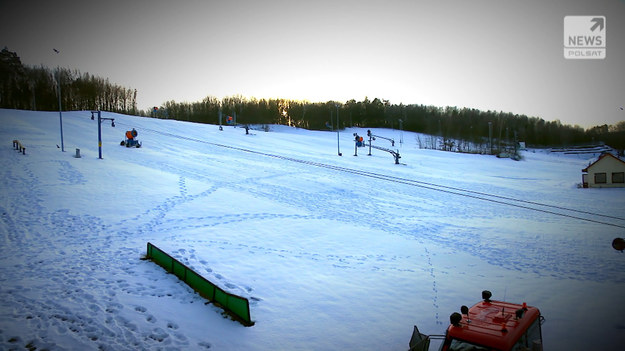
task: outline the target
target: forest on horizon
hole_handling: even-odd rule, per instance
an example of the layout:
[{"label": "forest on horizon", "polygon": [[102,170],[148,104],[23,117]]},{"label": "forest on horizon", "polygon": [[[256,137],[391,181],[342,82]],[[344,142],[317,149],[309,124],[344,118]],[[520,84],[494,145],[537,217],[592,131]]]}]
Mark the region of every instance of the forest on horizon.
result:
[{"label": "forest on horizon", "polygon": [[0,53],[0,108],[45,111],[59,110],[58,87],[61,91],[61,102],[63,110],[100,110],[148,117],[173,119],[198,123],[225,124],[225,116],[233,116],[238,124],[259,125],[279,124],[318,130],[351,127],[399,129],[437,136],[444,140],[462,140],[469,143],[482,144],[489,138],[510,144],[516,141],[523,141],[529,146],[543,147],[554,146],[588,145],[603,143],[620,150],[625,150],[625,120],[613,125],[600,125],[585,129],[581,127],[563,124],[559,121],[546,121],[542,118],[497,111],[483,111],[471,108],[443,107],[415,104],[395,104],[379,97],[361,100],[315,102],[281,99],[248,98],[238,95],[219,99],[210,95],[198,102],[176,102],[172,100],[148,110],[137,110],[137,90],[110,83],[108,79],[64,68],[53,70],[42,66],[34,67],[23,65],[18,55],[5,47]]}]

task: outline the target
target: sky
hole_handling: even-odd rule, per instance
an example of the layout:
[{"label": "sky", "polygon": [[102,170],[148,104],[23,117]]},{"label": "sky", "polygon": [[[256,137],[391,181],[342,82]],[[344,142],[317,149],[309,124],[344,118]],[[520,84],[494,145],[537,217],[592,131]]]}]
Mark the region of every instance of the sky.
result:
[{"label": "sky", "polygon": [[[0,0],[0,46],[16,52],[24,64],[65,67],[107,78],[114,84],[138,90],[138,108],[145,109],[162,105],[168,100],[195,102],[209,96],[222,97],[234,95],[261,98],[285,98],[312,101],[341,101],[380,98],[395,103],[466,107],[523,114],[586,128],[625,120],[625,41],[625,0],[571,1],[505,1],[483,0],[469,1],[285,1],[191,1],[80,1]],[[564,57],[564,16],[604,16],[605,59],[568,59]]]}]

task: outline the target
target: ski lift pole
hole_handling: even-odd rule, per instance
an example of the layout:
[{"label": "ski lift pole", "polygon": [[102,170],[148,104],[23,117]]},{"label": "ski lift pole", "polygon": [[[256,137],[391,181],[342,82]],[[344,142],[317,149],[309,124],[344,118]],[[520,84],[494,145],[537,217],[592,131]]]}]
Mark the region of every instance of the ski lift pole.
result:
[{"label": "ski lift pole", "polygon": [[98,119],[98,143],[99,155],[99,159],[103,159],[102,154],[102,145],[101,128],[101,124],[103,120],[110,120],[111,122],[111,126],[115,128],[114,119],[115,118],[102,118],[101,115],[101,111],[99,110],[97,111],[91,111],[91,119],[94,120],[94,113],[98,112],[97,113]]},{"label": "ski lift pole", "polygon": [[62,114],[61,99],[61,94],[60,73],[60,68],[59,70],[57,82],[58,87],[59,115],[60,127],[61,147],[61,151],[64,152],[63,128]]},{"label": "ski lift pole", "polygon": [[[98,112],[98,143],[99,159],[102,159],[102,149],[101,130],[101,114],[99,110]],[[93,116],[92,117],[93,119]]]},{"label": "ski lift pole", "polygon": [[223,131],[222,122],[222,109],[220,108],[218,112],[219,122],[219,130],[222,131]]},{"label": "ski lift pole", "polygon": [[339,134],[340,130],[339,119],[339,115],[338,104],[336,104],[336,112],[337,116],[336,118],[337,126],[336,131],[337,129],[337,148],[338,156],[342,156],[342,154],[340,151],[340,147]]},{"label": "ski lift pole", "polygon": [[[59,66],[57,69],[57,84],[58,96],[59,114],[60,130],[61,148],[61,152],[65,152],[64,148],[63,127],[62,114],[61,81],[61,70]],[[53,50],[57,55],[61,52],[53,47]]]},{"label": "ski lift pole", "polygon": [[340,152],[339,131],[337,128],[337,150],[338,156],[342,156],[342,153]]}]

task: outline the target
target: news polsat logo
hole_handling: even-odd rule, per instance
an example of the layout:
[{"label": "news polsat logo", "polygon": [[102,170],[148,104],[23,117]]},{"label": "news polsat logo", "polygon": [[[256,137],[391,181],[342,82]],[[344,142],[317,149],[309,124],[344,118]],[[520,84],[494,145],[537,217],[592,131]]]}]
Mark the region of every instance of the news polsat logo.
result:
[{"label": "news polsat logo", "polygon": [[564,16],[564,57],[567,59],[605,59],[606,55],[606,20],[605,16]]}]

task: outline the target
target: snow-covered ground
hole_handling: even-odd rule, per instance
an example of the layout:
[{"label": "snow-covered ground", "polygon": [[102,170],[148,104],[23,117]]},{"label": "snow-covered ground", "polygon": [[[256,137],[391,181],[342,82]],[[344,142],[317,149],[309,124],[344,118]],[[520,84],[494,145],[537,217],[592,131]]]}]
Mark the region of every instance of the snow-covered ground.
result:
[{"label": "snow-covered ground", "polygon": [[[547,320],[543,327],[544,350],[622,350],[625,339],[625,255],[611,248],[612,239],[625,236],[625,189],[578,189],[582,171],[593,155],[572,156],[526,151],[522,161],[418,149],[416,134],[403,131],[400,166],[384,151],[359,149],[359,157],[354,157],[353,131],[366,136],[366,129],[349,129],[340,133],[341,157],[337,156],[337,134],[273,126],[270,132],[255,131],[249,136],[241,129],[135,117],[104,112],[102,117],[115,118],[116,128],[102,122],[103,159],[98,159],[97,124],[86,111],[63,113],[65,153],[60,151],[59,114],[0,109],[0,349],[95,350],[177,349],[199,350],[407,350],[413,324],[428,334],[442,334],[452,313],[479,300],[482,289],[491,289],[495,298],[538,306]],[[153,262],[141,260],[150,241],[226,290],[249,299],[254,326],[246,327],[222,316],[221,311]],[[138,150],[118,146],[125,131],[135,127],[144,146]],[[12,139],[18,139],[26,148],[26,156],[12,150]],[[399,139],[399,130],[377,130],[373,133]],[[81,149],[82,158],[73,158],[76,147]],[[377,140],[378,146],[391,146],[385,140]]]}]

